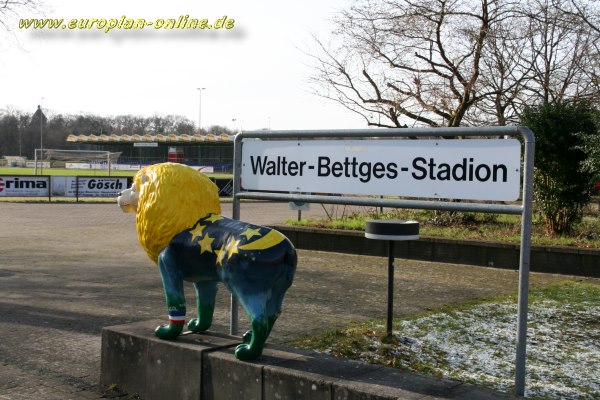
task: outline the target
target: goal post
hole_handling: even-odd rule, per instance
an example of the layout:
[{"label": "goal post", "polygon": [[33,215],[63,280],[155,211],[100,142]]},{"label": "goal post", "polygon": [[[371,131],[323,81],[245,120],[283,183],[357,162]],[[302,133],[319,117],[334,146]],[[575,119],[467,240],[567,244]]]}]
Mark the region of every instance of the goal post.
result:
[{"label": "goal post", "polygon": [[34,158],[35,170],[35,175],[38,175],[38,166],[40,170],[40,176],[43,172],[44,165],[48,168],[62,164],[67,168],[69,164],[76,167],[78,163],[82,169],[106,169],[109,177],[111,174],[111,166],[113,162],[117,161],[122,152],[116,152],[93,150],[76,150],[54,149],[35,149],[35,150]]}]

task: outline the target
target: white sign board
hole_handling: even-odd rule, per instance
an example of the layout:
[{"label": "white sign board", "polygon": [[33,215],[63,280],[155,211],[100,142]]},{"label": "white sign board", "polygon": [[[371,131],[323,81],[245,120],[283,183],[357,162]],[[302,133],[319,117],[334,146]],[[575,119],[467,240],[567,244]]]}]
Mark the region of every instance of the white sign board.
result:
[{"label": "white sign board", "polygon": [[521,157],[521,144],[516,139],[406,140],[327,140],[283,141],[243,140],[241,180],[243,190],[252,190],[370,195],[481,200],[510,201],[518,199],[520,193]]},{"label": "white sign board", "polygon": [[49,168],[51,167],[51,163],[48,161],[43,162],[41,161],[28,161],[24,164],[28,168],[36,168],[36,163],[38,168]]},{"label": "white sign board", "polygon": [[134,142],[133,145],[135,147],[158,147],[158,143],[156,142]]},{"label": "white sign board", "polygon": [[309,211],[310,209],[310,203],[302,202],[289,202],[289,204],[290,210],[305,211]]},{"label": "white sign board", "polygon": [[210,173],[214,173],[214,167],[212,166],[199,166],[194,168],[201,172],[206,174]]},{"label": "white sign board", "polygon": [[22,176],[0,176],[0,196],[7,197],[45,197],[49,196],[50,177]]}]

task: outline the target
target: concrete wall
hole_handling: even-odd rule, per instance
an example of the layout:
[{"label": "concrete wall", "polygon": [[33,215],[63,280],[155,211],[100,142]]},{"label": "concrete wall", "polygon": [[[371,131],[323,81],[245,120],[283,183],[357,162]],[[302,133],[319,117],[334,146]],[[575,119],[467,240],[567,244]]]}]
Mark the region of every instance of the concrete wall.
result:
[{"label": "concrete wall", "polygon": [[303,399],[344,400],[358,399],[367,400],[418,399],[508,399],[513,397],[451,380],[435,378],[388,368],[339,359],[321,354],[268,344],[261,358],[253,362],[243,362],[236,359],[233,352],[236,345],[240,343],[240,338],[216,333],[198,334],[185,334],[175,341],[163,341],[156,338],[153,333],[155,327],[165,321],[145,321],[136,323],[104,328],[102,335],[101,383],[105,385],[115,385],[130,394],[136,394],[147,400],[177,399],[234,400],[299,400]]},{"label": "concrete wall", "polygon": [[[519,269],[519,245],[483,241],[461,240],[421,237],[418,241],[396,242],[395,247],[395,256],[400,258],[495,267],[500,268]],[[365,239],[363,231],[351,231],[283,226],[274,226],[289,238],[297,248],[302,249],[328,251],[364,255],[387,256],[387,242]],[[600,250],[569,247],[555,247],[531,246],[531,271],[594,277],[600,277]]]}]

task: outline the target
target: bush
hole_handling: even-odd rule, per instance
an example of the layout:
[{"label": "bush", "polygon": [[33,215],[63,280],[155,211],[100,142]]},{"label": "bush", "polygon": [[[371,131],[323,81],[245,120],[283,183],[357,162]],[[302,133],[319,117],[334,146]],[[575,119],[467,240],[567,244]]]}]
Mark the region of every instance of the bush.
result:
[{"label": "bush", "polygon": [[536,138],[535,164],[534,185],[535,183],[534,198],[538,210],[545,220],[547,233],[552,234],[570,233],[574,224],[581,220],[584,208],[591,198],[594,177],[597,173],[597,163],[593,162],[594,156],[591,152],[591,143],[596,143],[599,138],[597,119],[598,111],[583,103],[558,103],[526,108],[522,116],[521,123],[532,130]]}]

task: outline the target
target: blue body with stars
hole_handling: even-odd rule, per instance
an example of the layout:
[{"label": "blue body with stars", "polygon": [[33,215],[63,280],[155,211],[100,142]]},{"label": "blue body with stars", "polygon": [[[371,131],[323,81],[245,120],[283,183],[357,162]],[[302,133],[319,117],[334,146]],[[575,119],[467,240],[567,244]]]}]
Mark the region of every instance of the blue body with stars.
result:
[{"label": "blue body with stars", "polygon": [[193,282],[196,290],[198,318],[192,319],[187,326],[191,331],[200,332],[208,329],[212,321],[218,282],[222,282],[239,300],[250,318],[252,329],[244,335],[244,342],[236,350],[236,356],[241,359],[253,359],[260,356],[266,340],[281,310],[285,293],[292,283],[297,263],[296,251],[288,239],[280,233],[269,228],[238,221],[210,213],[201,219],[192,227],[175,236],[167,247],[160,253],[158,263],[164,287],[170,323],[157,328],[156,335],[165,339],[174,339],[181,333],[186,309],[183,287],[183,281]]}]

